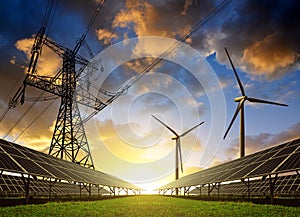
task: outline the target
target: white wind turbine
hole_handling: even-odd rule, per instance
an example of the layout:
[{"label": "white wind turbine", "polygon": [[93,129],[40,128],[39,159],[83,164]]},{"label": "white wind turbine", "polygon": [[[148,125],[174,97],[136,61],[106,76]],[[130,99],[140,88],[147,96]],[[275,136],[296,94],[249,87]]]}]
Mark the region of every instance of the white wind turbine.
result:
[{"label": "white wind turbine", "polygon": [[245,155],[245,132],[244,113],[244,105],[245,101],[248,101],[252,103],[257,103],[270,104],[282,106],[288,106],[288,105],[280,103],[263,100],[254,98],[249,98],[251,97],[246,96],[244,88],[239,78],[236,70],[226,48],[225,49],[225,50],[233,70],[239,86],[242,96],[235,98],[234,101],[239,103],[234,114],[232,119],[229,125],[223,138],[224,139],[225,139],[237,116],[240,111],[240,157],[246,156]]},{"label": "white wind turbine", "polygon": [[[204,123],[204,121],[200,123],[193,127],[181,134],[180,135],[176,133],[173,129],[164,123],[156,117],[153,115],[151,116],[154,118],[164,126],[172,132],[172,133],[176,136],[171,138],[171,139],[176,141],[175,162],[175,179],[176,181],[179,177],[179,167],[178,154],[180,158],[181,171],[183,172],[182,154],[181,149],[180,138],[184,136],[196,128]],[[176,194],[178,194],[177,188],[176,190]]]}]

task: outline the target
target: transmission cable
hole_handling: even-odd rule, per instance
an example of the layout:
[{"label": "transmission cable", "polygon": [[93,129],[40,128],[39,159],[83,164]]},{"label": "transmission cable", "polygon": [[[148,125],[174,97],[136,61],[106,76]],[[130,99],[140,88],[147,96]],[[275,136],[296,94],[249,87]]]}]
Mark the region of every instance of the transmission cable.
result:
[{"label": "transmission cable", "polygon": [[30,128],[34,122],[39,118],[40,118],[41,115],[49,109],[56,100],[55,98],[51,103],[42,110],[38,115],[38,116],[35,117],[24,129],[13,141],[13,142],[17,142],[16,141],[24,132],[28,130],[29,126]]},{"label": "transmission cable", "polygon": [[50,30],[53,23],[54,15],[57,9],[58,3],[60,1],[56,0],[48,0],[48,2],[45,12],[44,17],[42,22],[42,26],[45,27],[47,27],[47,31],[46,36],[46,38]]},{"label": "transmission cable", "polygon": [[[19,77],[10,90],[8,94],[4,100],[4,102],[7,102],[10,96],[10,95],[16,87],[18,84],[19,82],[20,84],[21,78],[24,76],[19,76]],[[1,122],[4,118],[8,112],[10,108],[8,107],[10,106],[7,106],[2,114],[1,113],[0,120],[0,124]]]},{"label": "transmission cable", "polygon": [[[33,107],[36,103],[38,100],[36,100],[25,112],[18,120],[5,135],[3,138],[6,139],[6,138],[11,132],[20,122],[27,114]],[[40,97],[43,97],[41,96],[45,93],[44,92],[40,94]]]}]

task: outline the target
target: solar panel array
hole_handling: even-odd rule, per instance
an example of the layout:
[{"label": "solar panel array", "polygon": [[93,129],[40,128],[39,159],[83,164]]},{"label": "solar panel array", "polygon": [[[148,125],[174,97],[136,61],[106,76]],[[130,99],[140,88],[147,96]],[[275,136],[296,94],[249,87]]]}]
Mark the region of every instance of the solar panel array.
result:
[{"label": "solar panel array", "polygon": [[287,172],[300,170],[300,138],[262,151],[222,164],[201,171],[181,178],[177,180],[159,188],[156,190],[161,190],[200,185],[232,181],[269,175],[270,174],[277,174]]},{"label": "solar panel array", "polygon": [[[22,177],[9,175],[0,175],[0,196],[20,196],[25,195],[25,189]],[[65,182],[55,182],[51,187],[51,195],[54,196],[80,195],[89,195],[89,191],[80,190],[80,185],[77,185]],[[45,180],[31,180],[31,184],[29,190],[31,195],[36,196],[49,196],[49,182]],[[110,192],[101,187],[100,189],[98,186],[92,185],[91,188],[91,195],[104,195],[110,194]]]},{"label": "solar panel array", "polygon": [[[3,171],[20,174],[25,174],[34,177],[40,177],[46,179],[63,180],[67,182],[76,184],[81,183],[89,184],[99,186],[99,185],[119,188],[123,188],[135,190],[141,190],[140,188],[132,184],[118,178],[105,173],[87,168],[71,162],[56,158],[46,154],[0,139],[0,175],[2,170]],[[21,184],[16,184],[15,187],[20,188]],[[15,179],[15,183],[20,182],[20,180]],[[31,187],[35,186],[31,182]],[[49,183],[47,187],[49,190]],[[40,188],[41,192],[42,188]]]},{"label": "solar panel array", "polygon": [[[300,195],[300,175],[288,175],[286,176],[282,176],[278,177],[274,191],[274,194],[279,195]],[[248,187],[242,182],[232,182],[234,183],[221,184],[219,188],[219,192],[215,190],[211,192],[211,195],[241,195],[246,196],[248,193]],[[250,192],[252,196],[263,196],[269,194],[269,178],[263,180],[259,179],[255,180],[251,180],[249,183],[250,187]],[[200,195],[208,195],[208,185],[202,187],[198,187],[190,191],[189,194]]]}]

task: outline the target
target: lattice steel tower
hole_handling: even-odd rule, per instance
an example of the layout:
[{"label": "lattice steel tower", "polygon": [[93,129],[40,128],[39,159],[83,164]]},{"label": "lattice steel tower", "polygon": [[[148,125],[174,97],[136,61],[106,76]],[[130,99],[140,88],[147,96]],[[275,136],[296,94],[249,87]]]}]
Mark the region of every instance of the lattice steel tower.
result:
[{"label": "lattice steel tower", "polygon": [[[100,2],[96,10],[84,32],[77,42],[73,50],[64,47],[54,42],[47,38],[45,32],[47,24],[51,15],[51,9],[53,9],[54,1],[49,0],[42,26],[35,38],[34,44],[32,48],[32,52],[31,59],[23,86],[18,91],[15,96],[11,99],[9,107],[13,108],[19,103],[24,104],[25,88],[28,85],[40,89],[60,97],[61,101],[49,151],[49,155],[74,162],[90,168],[94,168],[93,162],[86,135],[78,106],[79,103],[99,111],[106,107],[106,104],[102,102],[78,85],[79,78],[81,74],[88,65],[89,61],[77,54],[82,45],[85,43],[85,38],[95,19],[103,7],[104,1]],[[62,69],[53,77],[37,75],[36,66],[44,44],[62,58]],[[76,72],[76,64],[82,65]]]}]

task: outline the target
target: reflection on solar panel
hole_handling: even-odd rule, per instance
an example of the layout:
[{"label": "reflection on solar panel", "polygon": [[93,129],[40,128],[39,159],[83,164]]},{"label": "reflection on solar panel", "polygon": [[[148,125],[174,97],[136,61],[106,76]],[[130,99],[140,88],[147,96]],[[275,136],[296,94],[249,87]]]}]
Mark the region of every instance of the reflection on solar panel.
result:
[{"label": "reflection on solar panel", "polygon": [[[70,194],[70,192],[77,194],[84,192],[84,191],[79,190],[84,188],[88,191],[90,195],[94,192],[101,193],[104,185],[105,186],[110,189],[111,193],[115,194],[115,188],[131,190],[134,192],[140,192],[140,188],[116,177],[94,170],[60,159],[48,155],[4,140],[0,140],[0,164],[1,192],[6,192],[26,193],[27,197],[29,192],[36,194],[44,194],[46,191],[49,195],[49,189],[52,194]],[[13,173],[21,175],[22,177],[11,176],[3,175],[3,172]]]},{"label": "reflection on solar panel", "polygon": [[[280,183],[280,179],[277,178],[278,174],[293,172],[297,172],[297,176],[299,176],[300,164],[300,139],[297,139],[290,142],[285,143],[250,155],[201,171],[181,178],[157,189],[164,192],[169,189],[196,186],[202,186],[207,185],[207,191],[212,191],[212,189],[219,187],[219,183],[240,180],[249,180],[258,177],[264,177],[264,181],[267,176],[272,179],[267,182],[268,187],[267,188],[272,194],[278,186],[277,183]],[[241,183],[240,181],[239,185],[243,184],[246,189],[251,189],[251,185],[247,186],[247,182]],[[297,177],[294,181],[298,181]]]}]

